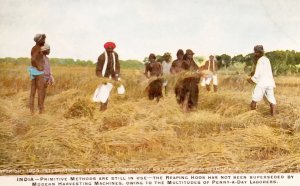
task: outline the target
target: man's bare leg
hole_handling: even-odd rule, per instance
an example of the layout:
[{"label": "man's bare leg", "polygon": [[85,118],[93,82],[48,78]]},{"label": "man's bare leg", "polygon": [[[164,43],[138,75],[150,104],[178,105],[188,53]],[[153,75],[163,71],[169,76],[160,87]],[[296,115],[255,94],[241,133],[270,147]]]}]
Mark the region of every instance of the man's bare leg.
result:
[{"label": "man's bare leg", "polygon": [[252,101],[250,105],[251,109],[252,110],[256,110],[256,102],[254,101]]},{"label": "man's bare leg", "polygon": [[275,116],[276,114],[276,104],[272,104],[271,102],[270,107],[271,116]]},{"label": "man's bare leg", "polygon": [[34,79],[32,80],[31,81],[31,89],[30,94],[29,105],[30,111],[33,116],[34,112],[34,102],[36,91],[36,80]]},{"label": "man's bare leg", "polygon": [[107,108],[108,101],[104,102],[106,103],[101,103],[100,107],[100,111],[104,111],[108,109]]}]

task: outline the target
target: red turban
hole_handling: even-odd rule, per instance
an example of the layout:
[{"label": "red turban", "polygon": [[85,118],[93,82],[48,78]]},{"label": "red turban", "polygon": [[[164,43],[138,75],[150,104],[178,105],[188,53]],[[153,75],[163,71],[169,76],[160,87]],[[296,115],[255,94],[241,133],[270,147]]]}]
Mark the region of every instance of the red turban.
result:
[{"label": "red turban", "polygon": [[105,49],[110,48],[114,49],[116,47],[115,43],[111,42],[106,42],[104,45],[104,47]]}]

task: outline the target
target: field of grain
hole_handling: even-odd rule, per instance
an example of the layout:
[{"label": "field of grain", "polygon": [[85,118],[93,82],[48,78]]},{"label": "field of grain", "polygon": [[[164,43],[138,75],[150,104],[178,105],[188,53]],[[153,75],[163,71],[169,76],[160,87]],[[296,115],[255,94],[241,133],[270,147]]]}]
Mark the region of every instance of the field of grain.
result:
[{"label": "field of grain", "polygon": [[[208,92],[200,86],[199,108],[189,113],[184,113],[176,103],[175,96],[171,87],[168,95],[159,102],[148,100],[143,89],[146,81],[140,70],[134,70],[126,69],[122,71],[122,80],[126,88],[126,94],[120,96],[113,91],[107,110],[103,112],[99,112],[99,104],[91,102],[91,97],[99,82],[92,67],[70,67],[54,66],[53,71],[56,81],[55,86],[48,88],[45,103],[45,114],[31,116],[28,108],[30,81],[25,64],[10,64],[2,63],[0,69],[0,170],[52,169],[52,173],[64,173],[60,170],[70,169],[68,173],[75,169],[73,173],[268,173],[300,172],[300,78],[295,76],[288,76],[276,77],[277,88],[275,94],[278,104],[278,114],[275,118],[269,115],[269,105],[263,101],[259,103],[257,111],[250,111],[249,107],[253,85],[248,84],[243,73],[222,71],[219,76],[220,87],[218,93]],[[2,171],[1,174],[15,174]],[[175,84],[172,79],[170,85]]]}]

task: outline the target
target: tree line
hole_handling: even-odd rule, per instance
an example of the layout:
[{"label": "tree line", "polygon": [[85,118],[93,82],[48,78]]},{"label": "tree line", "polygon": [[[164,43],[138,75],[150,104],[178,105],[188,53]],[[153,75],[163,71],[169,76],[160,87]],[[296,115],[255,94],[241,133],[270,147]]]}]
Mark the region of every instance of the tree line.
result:
[{"label": "tree line", "polygon": [[[272,68],[274,75],[299,74],[300,74],[300,52],[297,52],[293,50],[284,50],[286,51],[280,50],[275,50],[277,51],[266,52],[265,54],[270,60],[272,67]],[[254,59],[254,53],[250,53],[248,54],[244,56],[242,54],[238,55],[232,57],[226,54],[224,54],[217,56],[216,57],[218,61],[218,64],[221,68],[231,66],[237,63],[241,63],[245,64],[245,69],[244,67],[245,72],[251,71],[248,69],[252,69],[255,64]]]},{"label": "tree line", "polygon": [[[90,66],[91,67],[95,67],[95,63],[92,62],[94,61],[88,60],[78,60],[80,59],[75,60],[71,58],[50,58],[51,67],[52,66],[79,66],[86,67]],[[31,63],[31,59],[26,57],[15,58],[7,57],[5,58],[0,58],[0,63],[6,63],[18,65],[19,64],[25,64],[29,66]],[[137,60],[120,60],[120,62],[121,68],[130,69],[139,69],[143,68],[143,64]]]},{"label": "tree line", "polygon": [[[269,58],[272,65],[272,68],[274,75],[299,74],[300,74],[300,53],[293,50],[277,50],[275,51],[267,52],[265,55]],[[242,63],[244,66],[244,71],[247,73],[254,69],[255,61],[254,63],[253,53],[248,53],[250,54],[244,55],[240,54],[232,57],[228,54],[216,55],[217,63],[220,69],[229,67],[239,63]],[[74,66],[95,66],[92,60],[78,60],[80,59],[75,60],[71,58],[50,58],[51,65]],[[146,56],[142,62],[135,60],[120,60],[121,68],[130,69],[140,69],[144,68],[143,63],[145,63],[149,60]],[[5,57],[7,58],[0,58],[0,63],[10,63],[17,64],[24,63],[30,65],[30,58],[23,57],[17,58]],[[195,56],[194,58],[196,62],[201,63],[204,61],[204,57],[200,56]],[[157,60],[161,62],[163,61],[163,55],[157,55]]]}]

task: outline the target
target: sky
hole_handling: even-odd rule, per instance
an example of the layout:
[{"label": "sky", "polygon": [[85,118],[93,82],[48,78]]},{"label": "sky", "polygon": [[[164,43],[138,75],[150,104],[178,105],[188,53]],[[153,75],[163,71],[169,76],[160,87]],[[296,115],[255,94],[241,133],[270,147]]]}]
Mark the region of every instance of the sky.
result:
[{"label": "sky", "polygon": [[114,41],[117,46],[115,50],[122,60],[133,59],[142,60],[151,53],[161,55],[165,52],[171,52],[174,59],[178,49],[192,49],[197,56],[219,55],[225,53],[230,55],[247,54],[252,52],[254,45],[262,44],[266,51],[279,50],[293,50],[300,51],[300,0],[294,0],[49,0],[45,1],[37,0],[0,0],[0,57],[30,57],[30,50],[35,44],[33,40],[34,35],[38,33],[46,33],[46,41],[51,47],[51,53],[49,57],[68,58],[96,61],[98,57],[104,50],[103,46],[106,41]]}]

